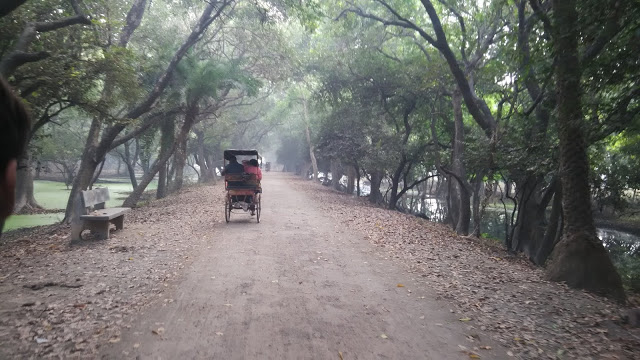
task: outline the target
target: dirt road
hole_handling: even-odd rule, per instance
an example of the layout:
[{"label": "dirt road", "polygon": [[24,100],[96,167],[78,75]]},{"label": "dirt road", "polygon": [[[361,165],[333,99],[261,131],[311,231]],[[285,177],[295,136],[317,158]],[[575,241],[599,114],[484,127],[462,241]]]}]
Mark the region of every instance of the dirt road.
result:
[{"label": "dirt road", "polygon": [[[367,359],[468,359],[471,355],[464,350],[475,346],[466,338],[470,335],[464,325],[445,303],[435,301],[428,289],[420,288],[399,266],[386,259],[358,233],[335,225],[330,219],[314,207],[313,201],[303,193],[289,188],[286,175],[268,173],[264,182],[263,215],[260,225],[247,215],[232,216],[232,221],[210,234],[209,245],[185,271],[175,290],[167,292],[166,297],[138,315],[133,327],[123,333],[121,341],[103,349],[103,358],[134,357],[160,359],[196,358],[219,359]],[[482,352],[483,358],[501,358],[506,352],[498,350]],[[212,216],[223,216],[222,209],[216,209]]]}]

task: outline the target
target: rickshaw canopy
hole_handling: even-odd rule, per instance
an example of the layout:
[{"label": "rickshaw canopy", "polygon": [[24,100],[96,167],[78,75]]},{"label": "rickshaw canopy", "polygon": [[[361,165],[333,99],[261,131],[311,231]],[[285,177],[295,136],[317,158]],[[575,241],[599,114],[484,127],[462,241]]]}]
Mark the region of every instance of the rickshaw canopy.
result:
[{"label": "rickshaw canopy", "polygon": [[224,160],[229,160],[230,155],[237,156],[255,156],[258,158],[260,158],[258,151],[254,149],[228,149],[224,151]]}]

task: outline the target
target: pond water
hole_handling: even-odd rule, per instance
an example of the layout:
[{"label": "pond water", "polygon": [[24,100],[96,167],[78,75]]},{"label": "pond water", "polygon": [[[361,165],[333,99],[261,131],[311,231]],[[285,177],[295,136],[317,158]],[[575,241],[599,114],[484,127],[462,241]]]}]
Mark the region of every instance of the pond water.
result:
[{"label": "pond water", "polygon": [[[640,259],[640,237],[633,234],[617,230],[605,228],[597,228],[597,235],[609,251],[612,257],[617,257],[622,255],[634,257]],[[485,212],[481,230],[484,236],[497,239],[504,241],[507,231],[504,210],[499,202],[498,204],[488,206]],[[446,201],[436,198],[426,198],[424,202],[424,212],[422,209],[422,201],[417,198],[413,198],[415,212],[426,214],[430,220],[440,222],[444,221],[446,214]],[[411,203],[411,197],[407,197],[405,201],[408,209]],[[510,218],[512,209],[507,208],[507,213]],[[473,220],[470,228],[473,229]]]}]

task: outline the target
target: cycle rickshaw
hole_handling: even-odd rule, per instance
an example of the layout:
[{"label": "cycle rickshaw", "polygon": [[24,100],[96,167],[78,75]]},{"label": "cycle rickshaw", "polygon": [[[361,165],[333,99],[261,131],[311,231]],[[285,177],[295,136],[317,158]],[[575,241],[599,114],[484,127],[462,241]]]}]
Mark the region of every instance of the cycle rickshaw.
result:
[{"label": "cycle rickshaw", "polygon": [[[257,174],[241,173],[225,173],[225,188],[226,192],[225,203],[225,219],[228,224],[232,213],[238,213],[240,209],[245,212],[251,211],[252,215],[255,214],[257,222],[260,223],[261,205],[261,195],[262,191]],[[234,150],[230,149],[224,151],[223,164],[225,169],[229,161],[234,158],[240,163],[254,158],[260,164],[261,158],[257,150]]]}]

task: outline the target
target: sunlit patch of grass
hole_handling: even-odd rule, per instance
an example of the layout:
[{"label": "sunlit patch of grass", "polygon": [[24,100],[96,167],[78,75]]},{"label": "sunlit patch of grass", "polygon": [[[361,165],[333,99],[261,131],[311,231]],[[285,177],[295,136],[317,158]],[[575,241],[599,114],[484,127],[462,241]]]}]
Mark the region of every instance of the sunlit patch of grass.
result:
[{"label": "sunlit patch of grass", "polygon": [[53,224],[61,221],[64,217],[64,213],[54,213],[50,214],[45,214],[23,215],[13,215],[8,218],[5,223],[3,230],[3,232],[6,231],[30,227]]},{"label": "sunlit patch of grass", "polygon": [[[43,180],[34,180],[34,196],[39,205],[46,209],[65,209],[69,197],[70,191],[63,182]],[[10,217],[5,223],[4,231],[12,230],[21,228],[53,224],[62,220],[65,213],[50,214],[16,215]],[[109,178],[107,179],[99,179],[93,188],[100,187],[108,187],[110,194],[110,199],[105,206],[109,207],[117,207],[121,206],[123,201],[133,189],[133,188],[128,178]],[[157,189],[157,181],[155,180],[148,185],[147,190],[153,190]]]}]

